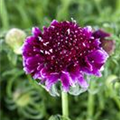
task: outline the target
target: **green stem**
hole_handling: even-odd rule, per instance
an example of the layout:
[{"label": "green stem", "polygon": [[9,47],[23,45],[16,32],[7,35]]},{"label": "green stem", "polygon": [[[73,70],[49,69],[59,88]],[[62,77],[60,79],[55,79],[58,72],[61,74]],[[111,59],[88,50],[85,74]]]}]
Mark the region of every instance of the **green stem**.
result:
[{"label": "green stem", "polygon": [[67,92],[63,92],[62,90],[62,111],[63,117],[68,117],[69,114],[68,109],[68,96]]},{"label": "green stem", "polygon": [[116,10],[117,12],[120,8],[120,0],[117,0],[116,3]]},{"label": "green stem", "polygon": [[94,0],[94,2],[96,6],[98,13],[101,14],[101,7],[100,0]]},{"label": "green stem", "polygon": [[[94,109],[94,99],[95,99],[93,94],[89,93],[88,98],[88,109],[87,107],[88,111],[87,110],[88,114],[88,120],[92,120],[93,119]],[[95,83],[91,82],[90,89],[93,90],[94,88],[94,84]]]},{"label": "green stem", "polygon": [[1,20],[3,28],[4,29],[8,29],[9,27],[9,22],[8,15],[5,2],[4,0],[0,0],[0,10]]}]

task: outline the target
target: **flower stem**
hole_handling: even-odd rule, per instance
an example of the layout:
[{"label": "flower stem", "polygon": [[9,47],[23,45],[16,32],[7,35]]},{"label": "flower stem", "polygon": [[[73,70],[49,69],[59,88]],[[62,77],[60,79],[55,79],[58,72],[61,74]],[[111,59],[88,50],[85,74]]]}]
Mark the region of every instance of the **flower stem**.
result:
[{"label": "flower stem", "polygon": [[[95,96],[91,93],[89,93],[88,98],[88,113],[87,117],[88,115],[88,120],[92,120],[94,115],[94,104]],[[94,90],[95,84],[95,83],[91,81],[90,89],[93,90]]]},{"label": "flower stem", "polygon": [[68,109],[68,96],[67,92],[63,92],[62,90],[62,111],[63,117],[68,117],[69,114]]}]

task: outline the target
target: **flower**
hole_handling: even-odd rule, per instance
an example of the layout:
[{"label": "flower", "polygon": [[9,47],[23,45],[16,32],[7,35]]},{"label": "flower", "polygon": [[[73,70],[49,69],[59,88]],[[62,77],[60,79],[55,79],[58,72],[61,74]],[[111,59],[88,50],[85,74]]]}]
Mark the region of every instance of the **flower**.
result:
[{"label": "flower", "polygon": [[49,90],[51,89],[51,86],[59,81],[62,83],[63,89],[65,92],[69,91],[70,87],[76,85],[74,84],[79,84],[82,88],[86,89],[88,88],[88,84],[86,80],[84,79],[84,75],[90,75],[101,76],[101,74],[100,70],[106,61],[108,57],[108,55],[100,45],[101,44],[100,39],[100,37],[94,37],[92,28],[90,26],[84,27],[83,28],[78,26],[75,22],[71,22],[67,21],[59,22],[55,20],[54,19],[49,27],[43,27],[43,32],[37,27],[33,28],[32,31],[32,36],[28,37],[25,41],[23,45],[23,64],[25,72],[32,75],[34,79],[40,79],[40,83],[45,83],[46,89]]},{"label": "flower", "polygon": [[110,55],[114,53],[115,49],[115,41],[113,40],[107,40],[105,39],[111,37],[111,35],[110,34],[105,32],[102,30],[98,30],[94,32],[93,35],[95,38],[100,38],[101,45],[106,52]]},{"label": "flower", "polygon": [[26,33],[22,30],[17,28],[13,28],[9,30],[5,37],[5,41],[13,50],[16,54],[21,54],[22,53],[21,48],[21,47],[23,43],[25,38],[26,38]]}]

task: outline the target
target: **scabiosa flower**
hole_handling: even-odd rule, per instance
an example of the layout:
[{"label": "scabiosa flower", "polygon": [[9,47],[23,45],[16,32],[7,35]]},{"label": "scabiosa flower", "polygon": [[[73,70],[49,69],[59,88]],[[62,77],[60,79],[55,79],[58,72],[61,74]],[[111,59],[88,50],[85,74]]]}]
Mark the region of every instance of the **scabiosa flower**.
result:
[{"label": "scabiosa flower", "polygon": [[49,27],[43,27],[43,32],[37,27],[33,28],[32,31],[33,35],[27,38],[24,43],[23,48],[23,63],[25,72],[32,75],[34,79],[40,79],[40,82],[45,84],[47,90],[50,90],[52,85],[58,82],[59,80],[62,84],[64,92],[65,91],[69,91],[70,87],[76,85],[74,84],[79,84],[82,88],[86,89],[88,88],[88,84],[86,80],[84,79],[84,75],[87,74],[98,76],[102,76],[100,70],[106,61],[108,57],[108,54],[103,50],[101,46],[100,37],[94,37],[92,28],[89,26],[83,28],[78,26],[75,22],[71,22],[67,21],[59,22],[55,20],[54,19]]}]

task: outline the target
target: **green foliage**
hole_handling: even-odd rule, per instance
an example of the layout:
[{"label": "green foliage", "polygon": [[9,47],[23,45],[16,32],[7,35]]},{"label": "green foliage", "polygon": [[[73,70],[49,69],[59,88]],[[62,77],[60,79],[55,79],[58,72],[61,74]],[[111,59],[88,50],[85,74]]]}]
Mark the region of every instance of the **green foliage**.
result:
[{"label": "green foliage", "polygon": [[53,115],[48,119],[51,120],[71,120],[68,118],[66,118],[59,115]]},{"label": "green foliage", "polygon": [[[69,104],[70,116],[71,120],[120,120],[120,0],[0,0],[0,24],[0,42],[0,64],[1,62],[0,71],[0,94],[1,106],[0,115],[2,120],[65,120],[70,120],[66,118],[62,118],[62,116],[56,114],[61,114],[61,97],[52,97],[35,81],[29,76],[26,76],[23,70],[22,61],[22,56],[15,54],[12,48],[8,46],[5,42],[5,36],[9,29],[14,27],[23,29],[29,36],[30,31],[33,26],[38,26],[42,29],[44,25],[48,26],[52,19],[56,19],[60,21],[63,20],[70,20],[73,18],[82,26],[87,25],[91,25],[96,29],[100,28],[106,31],[111,33],[111,39],[115,40],[116,44],[116,48],[113,54],[109,58],[106,64],[103,72],[103,76],[100,78],[95,77],[91,77],[90,86],[88,91],[78,96],[69,95]],[[57,95],[56,88],[53,87],[51,90],[51,95]],[[75,93],[79,88],[74,91],[71,88],[71,94]]]}]

